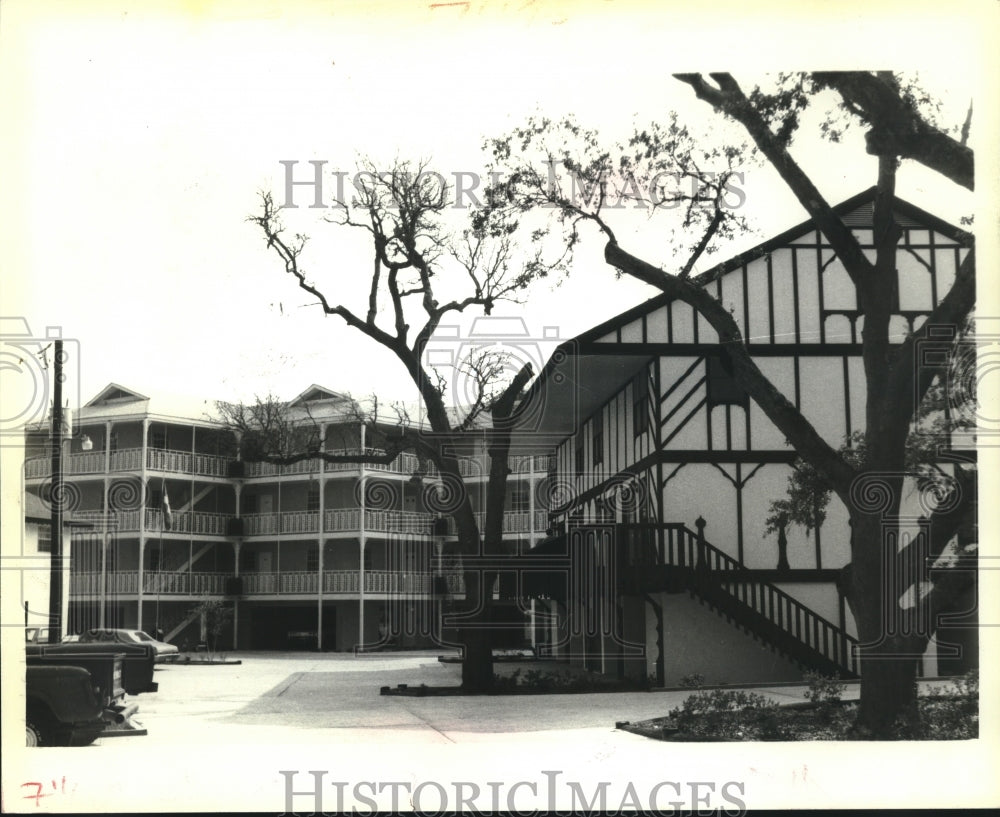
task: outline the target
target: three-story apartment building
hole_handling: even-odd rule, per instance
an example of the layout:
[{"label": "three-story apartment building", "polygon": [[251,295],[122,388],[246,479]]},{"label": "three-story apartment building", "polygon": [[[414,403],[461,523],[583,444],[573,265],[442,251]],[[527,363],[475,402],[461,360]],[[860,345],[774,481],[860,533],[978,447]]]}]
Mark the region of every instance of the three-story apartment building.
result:
[{"label": "three-story apartment building", "polygon": [[[325,650],[430,645],[443,605],[465,593],[458,568],[443,571],[441,555],[453,539],[446,492],[431,465],[406,452],[384,465],[306,459],[286,466],[240,460],[233,432],[215,418],[210,400],[180,406],[175,399],[158,400],[112,383],[80,409],[65,461],[66,500],[75,517],[92,523],[73,537],[68,633],[104,626],[160,630],[168,641],[192,647],[205,639],[204,621],[192,610],[206,598],[230,601],[234,620],[222,643],[241,649],[317,648]],[[314,384],[287,405],[317,424],[327,452],[380,454],[380,436],[393,426],[360,422],[344,396]],[[537,484],[546,477],[550,458],[544,454],[511,458],[503,536],[512,549],[526,550],[546,535],[547,509],[537,506]],[[45,498],[51,471],[46,430],[41,427],[26,431],[25,491]],[[481,523],[489,464],[484,440],[473,440],[470,455],[461,459],[464,484]]]}]

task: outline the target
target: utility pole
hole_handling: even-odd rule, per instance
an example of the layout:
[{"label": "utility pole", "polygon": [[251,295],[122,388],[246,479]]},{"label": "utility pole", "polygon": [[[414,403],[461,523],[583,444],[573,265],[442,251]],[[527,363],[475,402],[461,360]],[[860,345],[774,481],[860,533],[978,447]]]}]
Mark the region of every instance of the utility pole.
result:
[{"label": "utility pole", "polygon": [[54,342],[54,365],[52,419],[52,473],[49,498],[51,506],[51,533],[49,597],[49,643],[57,643],[61,642],[62,619],[62,597],[63,565],[62,551],[63,537],[63,468],[62,457],[63,435],[62,383],[64,378],[63,371],[63,341],[57,338]]}]

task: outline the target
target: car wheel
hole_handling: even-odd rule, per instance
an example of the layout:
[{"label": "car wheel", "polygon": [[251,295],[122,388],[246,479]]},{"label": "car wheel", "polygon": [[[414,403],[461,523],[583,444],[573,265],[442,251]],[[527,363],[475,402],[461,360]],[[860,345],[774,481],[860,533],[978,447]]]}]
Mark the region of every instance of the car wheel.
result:
[{"label": "car wheel", "polygon": [[44,718],[36,715],[29,715],[26,721],[26,744],[28,747],[37,746],[50,746],[55,745],[54,735]]},{"label": "car wheel", "polygon": [[32,707],[26,714],[26,738],[28,746],[39,746],[46,747],[51,746],[66,745],[51,714],[45,708]]}]

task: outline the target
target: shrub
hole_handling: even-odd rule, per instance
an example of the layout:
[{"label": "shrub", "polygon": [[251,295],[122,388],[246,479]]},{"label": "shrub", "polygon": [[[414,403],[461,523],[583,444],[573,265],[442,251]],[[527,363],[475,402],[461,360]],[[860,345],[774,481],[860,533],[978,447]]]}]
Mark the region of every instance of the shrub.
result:
[{"label": "shrub", "polygon": [[778,704],[759,694],[740,690],[712,690],[697,693],[688,697],[679,708],[670,711],[668,715],[678,730],[691,736],[712,737],[746,740],[779,737],[781,733]]},{"label": "shrub", "polygon": [[831,678],[816,672],[805,672],[804,679],[807,683],[808,687],[804,694],[807,699],[813,703],[821,720],[828,722],[832,720],[839,707],[846,685],[840,681],[839,675],[835,675]]},{"label": "shrub", "polygon": [[494,675],[494,689],[500,691],[528,690],[545,692],[549,691],[564,692],[600,692],[622,690],[638,690],[647,688],[644,681],[636,681],[622,680],[593,673],[585,675],[576,675],[569,672],[552,672],[533,669],[523,673],[519,667],[508,676]]},{"label": "shrub", "polygon": [[978,671],[974,670],[954,680],[950,688],[936,688],[920,701],[921,727],[923,739],[951,740],[970,739],[977,738],[979,734],[979,684]]},{"label": "shrub", "polygon": [[680,687],[696,689],[703,687],[705,683],[705,677],[698,673],[694,673],[684,676],[680,680]]}]

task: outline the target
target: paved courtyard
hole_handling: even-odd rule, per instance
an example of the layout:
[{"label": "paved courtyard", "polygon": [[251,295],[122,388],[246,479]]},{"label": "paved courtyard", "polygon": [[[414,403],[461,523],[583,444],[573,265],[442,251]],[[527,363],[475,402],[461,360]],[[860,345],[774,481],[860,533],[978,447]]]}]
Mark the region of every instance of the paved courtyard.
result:
[{"label": "paved courtyard", "polygon": [[[574,730],[599,731],[621,741],[636,741],[636,736],[614,730],[616,720],[639,720],[662,715],[685,699],[689,691],[545,695],[404,697],[379,695],[380,687],[400,684],[438,686],[459,685],[460,665],[438,662],[436,653],[386,653],[357,656],[332,653],[259,653],[239,653],[242,665],[212,666],[163,665],[156,670],[159,692],[138,696],[139,718],[150,734],[138,740],[150,745],[189,744],[194,735],[200,744],[239,744],[262,741],[278,743],[349,742],[401,742],[429,744],[519,740],[528,736],[567,739]],[[776,687],[757,690],[779,701],[803,700],[800,687]],[[105,745],[124,739],[103,739]]]},{"label": "paved courtyard", "polygon": [[[438,652],[423,652],[370,654],[245,652],[228,656],[242,660],[242,665],[201,666],[165,664],[156,669],[159,692],[136,696],[140,709],[138,718],[150,733],[141,740],[150,745],[190,744],[193,735],[200,744],[242,744],[263,739],[276,743],[355,742],[464,743],[536,736],[567,737],[575,730],[599,731],[629,742],[636,736],[614,730],[615,721],[636,721],[664,715],[691,694],[691,690],[663,690],[647,692],[497,696],[381,696],[381,686],[459,686],[461,665],[437,661]],[[756,688],[752,690],[781,703],[803,702],[804,685],[781,685]],[[566,672],[566,664],[530,662],[520,668]],[[848,685],[844,698],[857,697],[858,684]],[[511,672],[511,665],[495,664],[498,673]],[[105,746],[121,739],[103,739]]]},{"label": "paved courtyard", "polygon": [[[241,653],[242,665],[210,666],[165,665],[156,670],[159,692],[137,696],[146,736],[101,738],[92,747],[25,751],[4,759],[9,792],[29,798],[43,783],[48,800],[26,803],[34,809],[89,811],[334,811],[360,804],[360,813],[370,813],[363,797],[377,788],[380,809],[408,809],[406,800],[392,801],[394,785],[402,792],[422,791],[429,808],[437,808],[437,791],[446,789],[450,804],[476,786],[479,810],[573,805],[573,785],[588,797],[608,785],[608,808],[616,809],[633,785],[644,803],[658,790],[661,804],[676,791],[684,808],[696,807],[695,798],[710,790],[714,808],[734,805],[720,798],[725,786],[755,807],[837,804],[845,772],[873,787],[886,778],[882,749],[875,745],[837,753],[836,747],[804,744],[680,744],[650,740],[614,728],[615,721],[660,717],[690,694],[689,690],[625,693],[461,697],[380,696],[381,685],[458,685],[461,666],[438,662],[436,652],[365,655],[302,653]],[[802,686],[755,688],[756,692],[784,702],[802,701]],[[954,759],[986,773],[982,759],[966,757],[958,746]],[[323,803],[315,800],[315,780],[323,791]],[[853,684],[846,696],[858,694]]]},{"label": "paved courtyard", "polygon": [[438,744],[501,738],[504,734],[592,728],[612,731],[620,710],[660,713],[665,702],[659,694],[654,702],[649,694],[464,697],[405,697],[380,695],[380,687],[400,684],[438,686],[459,685],[460,665],[438,662],[436,653],[357,655],[308,653],[241,653],[242,666],[202,666],[164,665],[156,671],[159,693],[138,696],[140,719],[150,735],[137,739],[152,745],[189,743],[194,733],[200,743],[223,744],[263,741],[281,743],[399,742]]}]

